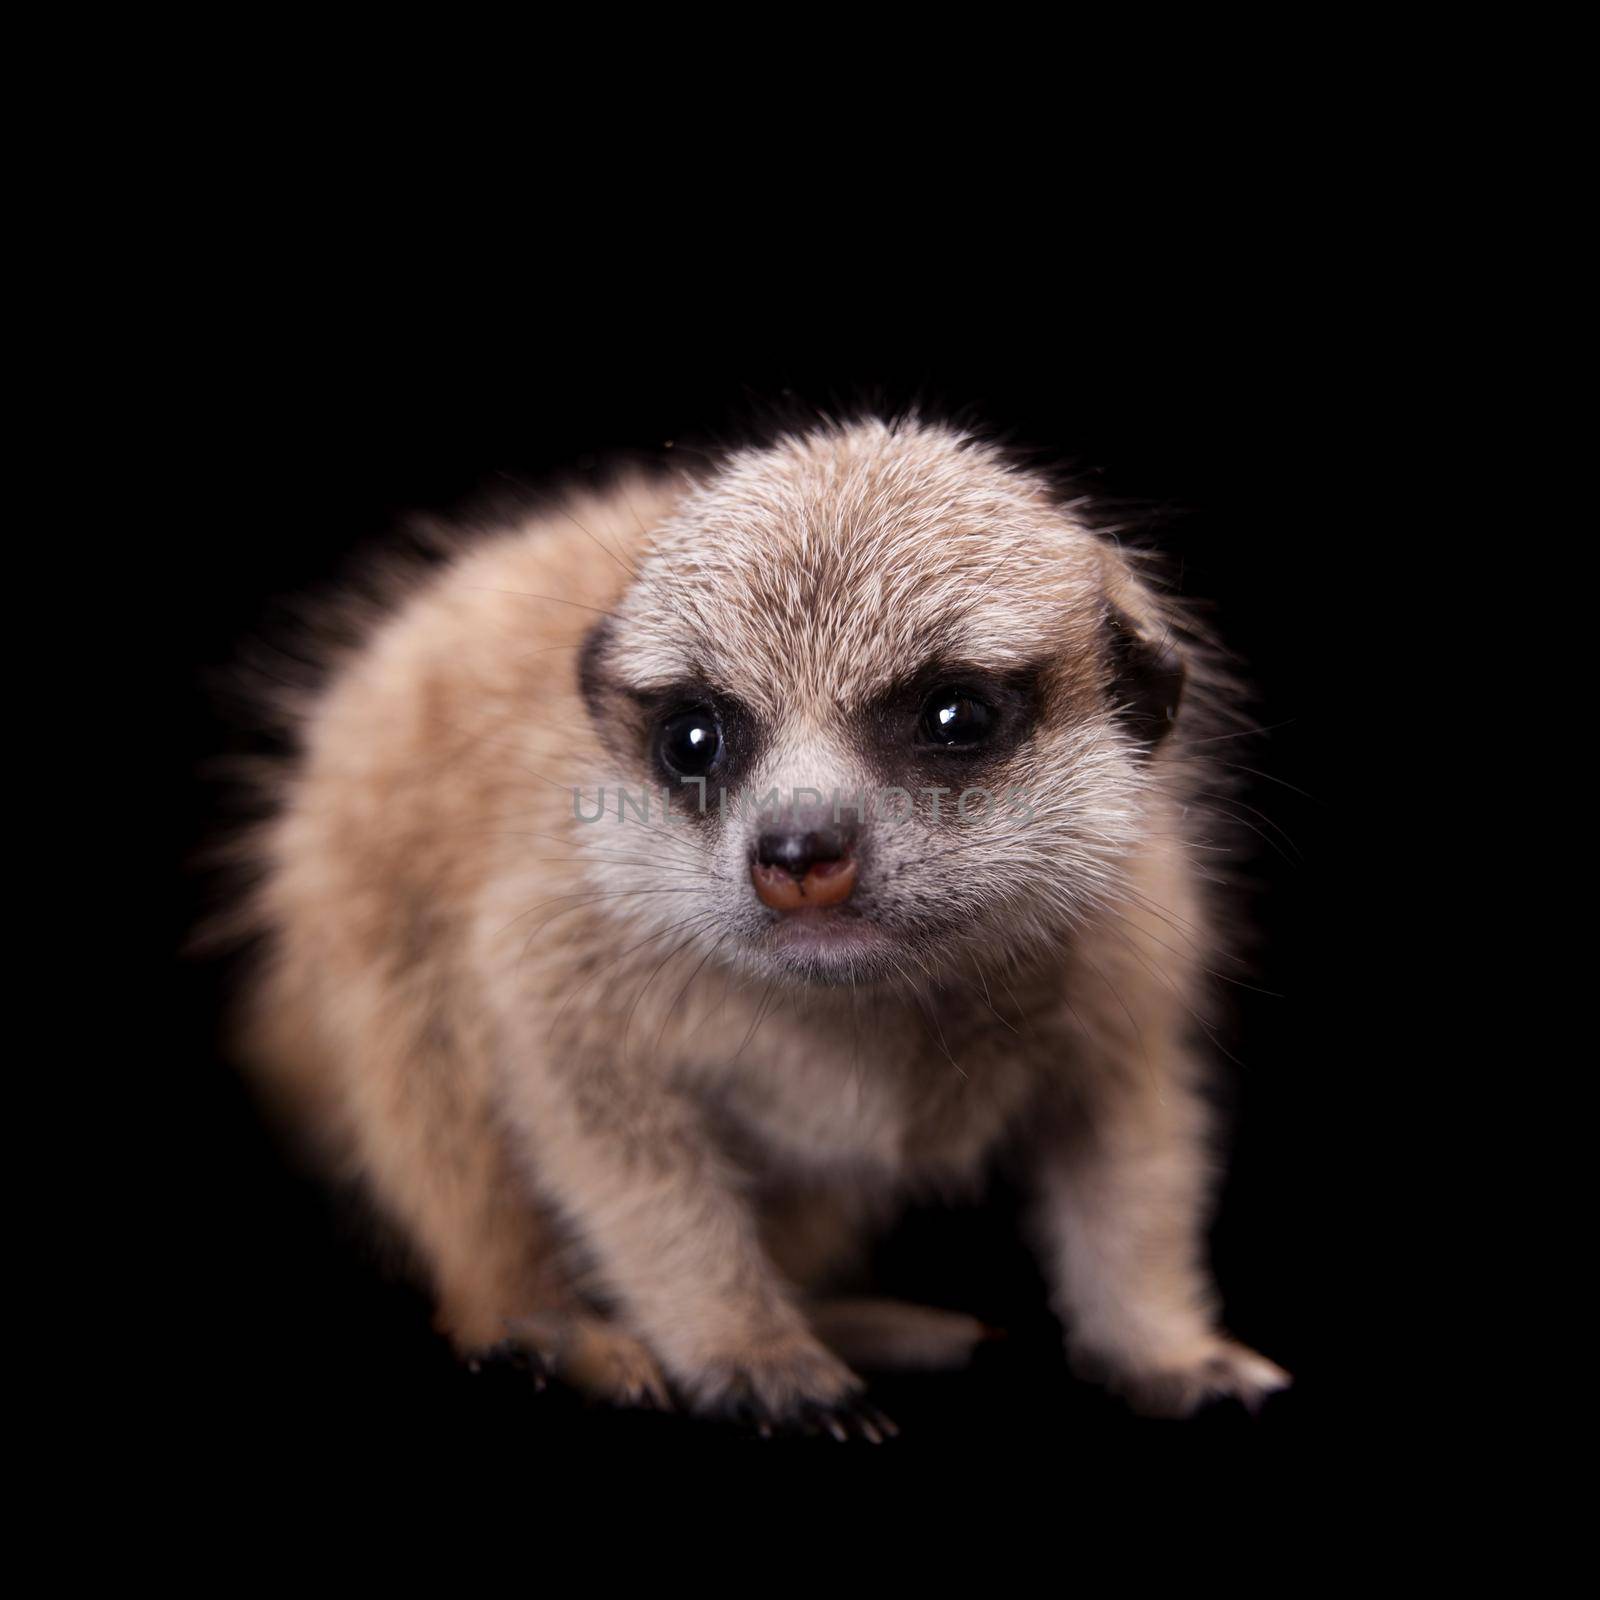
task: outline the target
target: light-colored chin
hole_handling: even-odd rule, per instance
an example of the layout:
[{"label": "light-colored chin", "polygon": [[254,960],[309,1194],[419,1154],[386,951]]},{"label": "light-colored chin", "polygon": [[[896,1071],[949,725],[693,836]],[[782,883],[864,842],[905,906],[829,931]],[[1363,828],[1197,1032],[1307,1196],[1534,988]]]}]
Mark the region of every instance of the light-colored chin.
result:
[{"label": "light-colored chin", "polygon": [[877,924],[856,918],[847,919],[827,911],[799,911],[771,925],[760,938],[761,959],[780,975],[794,981],[822,986],[872,982],[891,976],[896,969],[901,942]]}]

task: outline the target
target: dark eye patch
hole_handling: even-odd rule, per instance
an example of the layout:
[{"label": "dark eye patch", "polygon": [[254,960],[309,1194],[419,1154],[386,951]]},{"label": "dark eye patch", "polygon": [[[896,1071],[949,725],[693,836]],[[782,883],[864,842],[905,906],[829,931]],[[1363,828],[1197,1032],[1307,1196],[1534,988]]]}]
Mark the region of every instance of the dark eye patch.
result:
[{"label": "dark eye patch", "polygon": [[1038,716],[1040,673],[1033,668],[997,673],[960,660],[931,662],[875,699],[859,716],[859,737],[883,783],[909,787],[952,780],[965,786],[1008,759],[1030,734]]},{"label": "dark eye patch", "polygon": [[[758,754],[761,742],[757,718],[736,698],[695,678],[664,689],[624,691],[636,707],[645,742],[644,757],[654,782],[666,785],[673,802],[691,813],[699,812],[703,777],[707,812],[717,810],[719,793],[734,791]],[[712,729],[715,733],[715,758],[703,763],[703,756],[710,753]],[[693,759],[697,750],[702,760]]]},{"label": "dark eye patch", "polygon": [[[744,704],[691,670],[677,683],[661,688],[639,689],[624,683],[608,666],[612,624],[604,621],[590,630],[578,659],[579,687],[596,731],[612,756],[635,767],[640,788],[665,789],[671,803],[693,816],[700,814],[702,783],[680,779],[704,777],[705,815],[719,815],[719,795],[736,788],[757,756],[764,738],[758,719]],[[706,728],[714,723],[717,735],[717,755],[702,774],[690,763],[674,768],[670,752],[704,746]]]}]

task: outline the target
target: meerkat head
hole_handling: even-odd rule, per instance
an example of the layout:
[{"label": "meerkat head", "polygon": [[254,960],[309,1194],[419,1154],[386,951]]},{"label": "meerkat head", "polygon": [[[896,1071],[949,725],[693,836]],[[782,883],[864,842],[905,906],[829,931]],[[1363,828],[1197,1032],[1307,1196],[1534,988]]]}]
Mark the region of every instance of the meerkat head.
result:
[{"label": "meerkat head", "polygon": [[1037,480],[982,443],[939,426],[871,421],[826,429],[732,457],[655,531],[629,588],[587,641],[581,669],[585,699],[613,764],[609,780],[639,797],[604,816],[630,825],[630,859],[596,869],[635,883],[647,866],[683,891],[636,897],[629,914],[679,926],[737,964],[809,981],[852,981],[928,972],[951,960],[1018,957],[1039,941],[1058,942],[1107,893],[1146,823],[1155,753],[1176,716],[1185,671],[1154,600],[1114,549],[1089,531]]}]

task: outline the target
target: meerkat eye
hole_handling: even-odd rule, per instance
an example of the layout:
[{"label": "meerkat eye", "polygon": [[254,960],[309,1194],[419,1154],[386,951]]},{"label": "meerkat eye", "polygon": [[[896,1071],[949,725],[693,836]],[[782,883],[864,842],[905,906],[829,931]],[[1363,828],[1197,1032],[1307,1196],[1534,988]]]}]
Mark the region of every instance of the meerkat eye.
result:
[{"label": "meerkat eye", "polygon": [[950,687],[935,691],[925,703],[919,725],[920,736],[927,742],[944,747],[976,745],[988,738],[995,722],[995,713],[987,702],[958,688]]},{"label": "meerkat eye", "polygon": [[723,748],[722,731],[715,712],[703,707],[679,712],[665,719],[659,727],[657,748],[662,762],[671,772],[688,777],[704,776],[715,764]]}]

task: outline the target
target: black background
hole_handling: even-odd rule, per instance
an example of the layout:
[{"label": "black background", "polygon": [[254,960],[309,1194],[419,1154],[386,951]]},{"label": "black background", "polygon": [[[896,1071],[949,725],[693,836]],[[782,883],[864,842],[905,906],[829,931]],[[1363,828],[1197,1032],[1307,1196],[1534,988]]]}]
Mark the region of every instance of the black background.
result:
[{"label": "black background", "polygon": [[[1325,1453],[1356,1428],[1360,1327],[1375,1315],[1361,1194],[1374,1117],[1352,1086],[1350,1039],[1368,1002],[1350,978],[1372,958],[1363,887],[1365,825],[1345,801],[1351,729],[1372,714],[1370,658],[1386,624],[1372,573],[1381,375],[1366,369],[1361,308],[1341,304],[1327,267],[1255,270],[1248,248],[1172,277],[1156,264],[1075,287],[1065,279],[1001,291],[956,282],[916,300],[867,273],[846,316],[810,282],[784,284],[754,298],[702,294],[691,305],[643,283],[538,285],[486,305],[419,280],[397,295],[360,279],[283,289],[265,272],[209,306],[165,443],[153,447],[178,729],[166,816],[179,869],[170,936],[178,945],[212,892],[193,859],[223,817],[207,763],[241,743],[214,683],[248,635],[273,626],[282,599],[325,585],[417,511],[448,514],[549,476],[741,436],[769,402],[845,410],[862,401],[970,416],[1074,469],[1090,492],[1152,531],[1256,682],[1259,735],[1234,747],[1255,832],[1243,834],[1254,893],[1250,988],[1231,991],[1222,1070],[1236,1100],[1231,1159],[1212,1246],[1231,1328],[1297,1374],[1295,1387],[1254,1419],[1222,1406],[1185,1425],[1141,1421],[1066,1374],[1035,1270],[1015,1234],[1012,1197],[998,1191],[982,1209],[918,1212],[885,1244],[879,1270],[887,1287],[978,1312],[1012,1332],[964,1376],[883,1381],[874,1392],[905,1430],[893,1452],[1056,1450],[1271,1458],[1308,1445]],[[467,1376],[432,1334],[424,1300],[376,1266],[359,1226],[277,1152],[216,1044],[228,966],[177,962],[177,1049],[160,1182],[173,1204],[158,1253],[176,1309],[165,1413],[227,1453],[275,1438],[500,1459],[526,1466],[587,1451],[817,1450],[818,1443],[766,1445],[678,1419],[601,1413],[504,1371]]]}]

